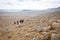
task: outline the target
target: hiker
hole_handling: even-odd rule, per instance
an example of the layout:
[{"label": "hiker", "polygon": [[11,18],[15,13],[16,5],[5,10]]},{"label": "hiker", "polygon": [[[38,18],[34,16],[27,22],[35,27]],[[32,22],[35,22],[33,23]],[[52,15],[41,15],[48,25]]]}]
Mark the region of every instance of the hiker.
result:
[{"label": "hiker", "polygon": [[20,20],[20,23],[23,23],[24,21],[25,20]]},{"label": "hiker", "polygon": [[16,22],[13,23],[16,24]]},{"label": "hiker", "polygon": [[19,23],[19,21],[17,21],[17,26]]}]

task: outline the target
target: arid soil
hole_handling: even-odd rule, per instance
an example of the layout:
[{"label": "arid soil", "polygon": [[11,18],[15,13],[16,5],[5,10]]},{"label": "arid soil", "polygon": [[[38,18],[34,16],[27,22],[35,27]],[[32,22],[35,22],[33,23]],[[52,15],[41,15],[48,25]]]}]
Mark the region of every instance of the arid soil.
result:
[{"label": "arid soil", "polygon": [[60,40],[60,12],[55,12],[53,13],[49,13],[43,14],[42,12],[40,16],[40,14],[36,16],[33,17],[29,16],[24,16],[14,15],[16,16],[12,15],[10,16],[4,15],[0,15],[0,40]]}]

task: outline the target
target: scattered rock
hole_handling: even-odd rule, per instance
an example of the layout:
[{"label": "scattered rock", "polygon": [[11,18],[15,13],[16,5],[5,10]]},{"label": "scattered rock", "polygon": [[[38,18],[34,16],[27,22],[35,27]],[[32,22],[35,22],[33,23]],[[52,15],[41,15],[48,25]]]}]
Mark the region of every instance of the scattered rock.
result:
[{"label": "scattered rock", "polygon": [[60,23],[60,20],[57,20],[57,23]]},{"label": "scattered rock", "polygon": [[8,39],[12,38],[10,37],[12,36],[8,36]]},{"label": "scattered rock", "polygon": [[38,40],[38,38],[37,37],[33,37],[33,39],[31,40]]},{"label": "scattered rock", "polygon": [[18,28],[22,27],[24,26],[19,25]]},{"label": "scattered rock", "polygon": [[3,32],[10,33],[11,31],[12,30],[7,29]]},{"label": "scattered rock", "polygon": [[42,31],[48,31],[52,28],[49,26],[45,27],[42,27]]},{"label": "scattered rock", "polygon": [[58,23],[54,22],[52,25],[52,27],[56,28],[60,28],[60,23]]},{"label": "scattered rock", "polygon": [[49,40],[50,38],[50,33],[48,32],[42,32],[43,38],[45,40]]},{"label": "scattered rock", "polygon": [[54,30],[56,29],[52,27],[51,26],[50,31]]},{"label": "scattered rock", "polygon": [[36,26],[38,27],[34,27],[31,29],[39,32],[42,31],[42,27],[40,26]]},{"label": "scattered rock", "polygon": [[52,33],[51,36],[51,40],[59,40],[59,38],[58,34]]},{"label": "scattered rock", "polygon": [[56,22],[56,19],[50,19],[49,22],[52,22],[50,23],[55,22]]},{"label": "scattered rock", "polygon": [[26,37],[29,37],[31,35],[28,33],[27,32]]},{"label": "scattered rock", "polygon": [[43,23],[47,21],[45,20],[42,21]]},{"label": "scattered rock", "polygon": [[38,31],[39,32],[48,31],[52,28],[50,26],[44,27],[38,26],[36,27],[32,27],[32,30]]},{"label": "scattered rock", "polygon": [[52,26],[53,23],[56,22],[56,19],[50,19],[48,22],[48,26]]},{"label": "scattered rock", "polygon": [[53,30],[49,32],[57,34],[57,31],[55,30]]}]

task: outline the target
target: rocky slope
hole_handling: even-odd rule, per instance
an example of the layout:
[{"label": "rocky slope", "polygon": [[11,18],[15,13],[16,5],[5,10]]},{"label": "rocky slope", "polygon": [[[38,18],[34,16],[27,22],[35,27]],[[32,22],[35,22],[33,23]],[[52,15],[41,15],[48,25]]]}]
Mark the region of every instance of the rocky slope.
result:
[{"label": "rocky slope", "polygon": [[49,12],[48,14],[48,12],[44,14],[41,13],[41,16],[40,14],[37,16],[32,17],[30,16],[21,16],[17,15],[13,16],[8,16],[0,15],[0,40],[60,40],[60,12],[58,11],[56,12],[51,13]]}]

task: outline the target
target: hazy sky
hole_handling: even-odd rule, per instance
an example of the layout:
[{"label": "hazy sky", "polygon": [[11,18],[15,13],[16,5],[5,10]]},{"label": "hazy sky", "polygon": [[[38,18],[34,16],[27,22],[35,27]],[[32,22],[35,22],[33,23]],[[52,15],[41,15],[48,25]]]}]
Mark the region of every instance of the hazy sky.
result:
[{"label": "hazy sky", "polygon": [[36,9],[41,10],[45,9],[52,8],[60,7],[60,0],[0,0],[0,9]]}]

